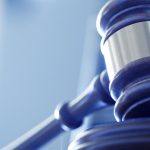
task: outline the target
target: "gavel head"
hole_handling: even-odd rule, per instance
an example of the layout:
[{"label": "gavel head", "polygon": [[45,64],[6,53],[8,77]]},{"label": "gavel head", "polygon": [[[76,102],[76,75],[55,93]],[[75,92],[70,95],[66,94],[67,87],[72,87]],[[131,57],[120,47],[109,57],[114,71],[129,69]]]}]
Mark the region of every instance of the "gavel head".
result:
[{"label": "gavel head", "polygon": [[97,19],[97,29],[99,33],[102,37],[101,45],[101,49],[104,56],[107,70],[110,82],[109,88],[111,95],[116,102],[115,107],[115,116],[118,121],[123,121],[127,119],[134,118],[141,118],[150,117],[150,40],[150,0],[112,0],[107,3],[100,12]]}]

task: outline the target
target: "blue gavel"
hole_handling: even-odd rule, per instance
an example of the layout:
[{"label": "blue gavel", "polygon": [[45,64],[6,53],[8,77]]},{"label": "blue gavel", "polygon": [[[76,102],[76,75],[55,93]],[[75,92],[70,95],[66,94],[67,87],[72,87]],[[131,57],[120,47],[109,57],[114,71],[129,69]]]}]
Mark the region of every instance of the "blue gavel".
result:
[{"label": "blue gavel", "polygon": [[46,120],[14,142],[3,148],[3,150],[26,150],[35,149],[41,146],[63,132],[71,129],[75,129],[81,126],[85,117],[97,110],[99,110],[109,105],[113,105],[115,101],[114,113],[117,121],[122,123],[118,123],[99,128],[95,128],[81,136],[68,148],[71,150],[89,150],[93,149],[108,150],[108,149],[117,150],[116,146],[117,144],[119,150],[144,148],[143,150],[150,150],[150,126],[150,81],[150,41],[149,43],[150,35],[150,0],[110,0],[103,8],[100,12],[97,19],[97,28],[100,35],[102,36],[101,47],[105,60],[107,72],[106,71],[102,72],[100,76],[95,77],[87,89],[78,97],[74,100],[58,106],[55,111],[54,115]]}]

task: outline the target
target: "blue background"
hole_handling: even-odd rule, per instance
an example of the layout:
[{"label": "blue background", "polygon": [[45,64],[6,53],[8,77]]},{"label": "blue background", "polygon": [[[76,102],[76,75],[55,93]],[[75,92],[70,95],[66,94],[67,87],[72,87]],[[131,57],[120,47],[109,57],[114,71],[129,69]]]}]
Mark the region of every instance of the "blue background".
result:
[{"label": "blue background", "polygon": [[[91,75],[89,80],[92,76],[91,72],[95,72],[97,60],[90,56],[93,54],[98,54],[99,50],[99,36],[96,32],[95,22],[100,6],[103,1],[91,0],[10,0],[2,0],[0,3],[0,105],[0,147],[4,146],[21,135],[52,114],[54,109],[59,102],[67,101],[76,97],[78,85],[82,85],[78,91],[82,91],[86,85],[83,78],[81,78],[81,74],[85,76],[89,73]],[[69,134],[65,134],[43,148],[43,149],[64,150],[69,142]],[[86,57],[87,65],[83,65],[83,57]],[[92,58],[92,63],[88,63],[88,57]],[[88,72],[88,67],[92,68],[93,65],[94,69]],[[90,53],[85,53],[87,48]],[[96,51],[96,53],[92,53],[92,51]]]}]

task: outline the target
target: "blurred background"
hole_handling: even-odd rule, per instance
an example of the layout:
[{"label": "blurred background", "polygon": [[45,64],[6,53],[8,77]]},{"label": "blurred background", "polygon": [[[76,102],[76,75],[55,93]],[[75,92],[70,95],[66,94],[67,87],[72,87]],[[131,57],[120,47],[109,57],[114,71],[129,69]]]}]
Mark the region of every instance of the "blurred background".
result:
[{"label": "blurred background", "polygon": [[[0,3],[0,120],[0,147],[3,147],[51,115],[58,103],[71,100],[84,90],[95,74],[101,71],[104,67],[103,59],[99,51],[100,38],[96,30],[96,17],[100,9],[107,0],[24,0],[1,0]],[[80,131],[74,131],[72,134],[68,133],[61,136],[46,145],[40,149],[47,150],[66,150],[68,145],[70,142],[70,136],[72,137]]]}]

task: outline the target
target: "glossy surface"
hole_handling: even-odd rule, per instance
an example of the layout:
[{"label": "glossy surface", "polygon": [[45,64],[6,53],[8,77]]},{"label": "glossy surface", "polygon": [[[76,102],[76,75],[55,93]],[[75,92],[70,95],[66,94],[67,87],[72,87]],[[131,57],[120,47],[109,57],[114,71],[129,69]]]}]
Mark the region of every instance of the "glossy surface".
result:
[{"label": "glossy surface", "polygon": [[90,129],[84,132],[79,134],[75,140],[75,141],[72,142],[68,149],[69,150],[141,150],[139,149],[145,150],[149,150],[150,148],[150,120],[148,119],[140,119],[134,120],[135,119],[121,123],[114,123],[102,125],[100,125],[92,129]]},{"label": "glossy surface", "polygon": [[97,18],[97,29],[99,33],[103,38],[102,42],[103,41],[104,42],[113,34],[122,28],[123,28],[126,26],[139,22],[145,21],[149,21],[150,19],[150,1],[148,0],[109,0],[107,4],[101,9]]}]

